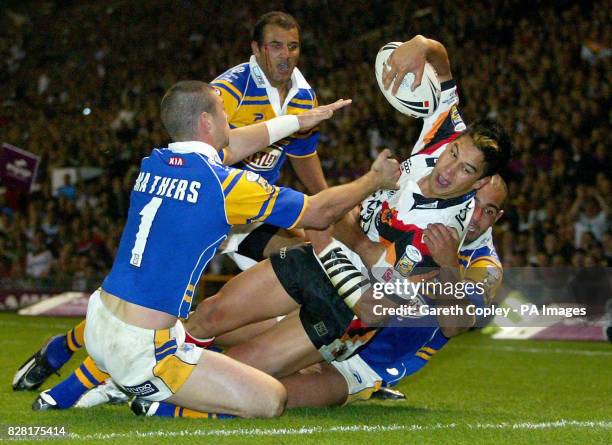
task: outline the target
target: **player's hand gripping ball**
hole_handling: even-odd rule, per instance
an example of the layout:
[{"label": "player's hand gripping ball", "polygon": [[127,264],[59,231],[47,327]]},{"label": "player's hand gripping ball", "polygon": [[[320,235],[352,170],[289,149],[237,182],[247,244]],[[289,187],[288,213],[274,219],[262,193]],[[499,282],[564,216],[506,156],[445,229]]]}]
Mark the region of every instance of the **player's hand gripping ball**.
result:
[{"label": "player's hand gripping ball", "polygon": [[389,103],[397,110],[406,115],[417,118],[425,118],[431,115],[437,109],[440,98],[440,84],[434,69],[429,63],[426,63],[421,83],[414,91],[410,90],[415,77],[413,73],[407,73],[401,83],[396,95],[391,94],[392,86],[387,91],[383,85],[383,70],[387,60],[395,49],[402,44],[399,42],[390,42],[382,47],[377,54],[375,65],[375,71],[377,82],[383,94]]}]

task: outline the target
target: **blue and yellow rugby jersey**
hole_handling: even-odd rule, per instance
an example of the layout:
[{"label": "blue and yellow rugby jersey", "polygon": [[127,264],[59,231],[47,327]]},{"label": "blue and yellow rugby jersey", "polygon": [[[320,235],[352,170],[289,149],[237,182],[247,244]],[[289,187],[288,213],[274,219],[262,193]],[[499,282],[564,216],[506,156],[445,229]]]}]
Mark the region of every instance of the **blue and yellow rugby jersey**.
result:
[{"label": "blue and yellow rugby jersey", "polygon": [[225,239],[232,225],[263,221],[273,225],[289,228],[297,224],[306,206],[306,196],[290,189],[270,185],[258,174],[223,166],[215,150],[207,144],[192,141],[170,144],[168,149],[156,149],[142,161],[140,171],[131,194],[129,212],[113,267],[101,286],[104,290],[126,301],[176,316],[187,317],[197,284],[201,274],[221,243]]},{"label": "blue and yellow rugby jersey", "polygon": [[[299,114],[318,105],[315,93],[298,69],[294,69],[292,76],[292,87],[281,105],[278,90],[271,86],[253,55],[250,61],[233,67],[212,81],[211,85],[219,89],[223,98],[225,110],[231,129],[269,120],[280,115]],[[258,173],[272,184],[278,180],[282,166],[287,157],[307,157],[315,154],[319,133],[314,129],[303,133],[296,133],[254,154],[240,162],[236,167]]]},{"label": "blue and yellow rugby jersey", "polygon": [[[425,316],[429,318],[426,323],[419,322],[420,326],[410,327],[388,327],[380,330],[368,345],[359,352],[359,356],[382,378],[385,385],[393,385],[403,378],[420,370],[449,340],[442,333],[439,327],[435,316]],[[490,229],[471,243],[462,247],[459,256],[462,278],[466,280],[483,283],[485,292],[480,292],[476,289],[471,293],[465,294],[476,307],[483,307],[490,304],[501,283],[503,271],[492,240],[492,230]]]},{"label": "blue and yellow rugby jersey", "polygon": [[463,280],[482,283],[484,284],[483,292],[475,292],[469,295],[470,301],[479,307],[483,307],[490,305],[502,281],[503,275],[503,268],[493,243],[491,227],[484,233],[471,243],[462,246],[459,253],[459,261]]}]

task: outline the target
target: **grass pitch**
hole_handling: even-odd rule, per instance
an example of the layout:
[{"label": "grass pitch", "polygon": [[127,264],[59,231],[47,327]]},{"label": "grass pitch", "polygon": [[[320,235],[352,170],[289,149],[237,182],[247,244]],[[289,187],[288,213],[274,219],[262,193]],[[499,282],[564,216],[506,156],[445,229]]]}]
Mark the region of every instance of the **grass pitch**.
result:
[{"label": "grass pitch", "polygon": [[[132,415],[127,406],[102,406],[87,410],[75,409],[58,412],[33,413],[30,407],[36,393],[15,393],[9,386],[16,368],[50,336],[67,330],[77,321],[72,319],[21,317],[3,312],[0,316],[2,384],[0,388],[0,437],[6,439],[7,425],[65,426],[72,435],[65,439],[53,439],[52,444],[98,443],[121,444],[281,443],[285,444],[330,443],[370,444],[387,443],[470,443],[521,444],[612,443],[612,346],[604,343],[541,342],[527,341],[495,341],[477,332],[466,334],[452,341],[419,373],[403,381],[399,388],[407,394],[407,400],[402,402],[367,402],[339,408],[291,410],[277,420],[209,420],[138,418]],[[61,371],[65,377],[85,356],[80,352]],[[48,388],[60,379],[54,376],[42,388]]]}]

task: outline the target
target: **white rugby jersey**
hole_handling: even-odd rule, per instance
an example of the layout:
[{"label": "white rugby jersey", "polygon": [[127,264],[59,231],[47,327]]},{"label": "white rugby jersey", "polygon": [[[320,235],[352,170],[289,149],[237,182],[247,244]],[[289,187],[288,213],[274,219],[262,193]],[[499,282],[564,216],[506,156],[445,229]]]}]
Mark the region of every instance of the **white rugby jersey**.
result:
[{"label": "white rugby jersey", "polygon": [[432,171],[437,160],[449,143],[456,139],[466,128],[457,108],[458,100],[455,83],[451,80],[442,84],[440,105],[433,115],[424,120],[422,131],[410,157],[401,164],[400,190],[380,190],[363,201],[360,211],[360,223],[364,231],[371,240],[384,244],[387,249],[385,256],[377,265],[376,275],[386,281],[396,278],[407,277],[418,267],[432,267],[436,266],[422,238],[422,233],[428,224],[441,223],[456,229],[462,241],[474,208],[474,191],[459,197],[450,199],[427,198],[422,195],[418,181]]}]

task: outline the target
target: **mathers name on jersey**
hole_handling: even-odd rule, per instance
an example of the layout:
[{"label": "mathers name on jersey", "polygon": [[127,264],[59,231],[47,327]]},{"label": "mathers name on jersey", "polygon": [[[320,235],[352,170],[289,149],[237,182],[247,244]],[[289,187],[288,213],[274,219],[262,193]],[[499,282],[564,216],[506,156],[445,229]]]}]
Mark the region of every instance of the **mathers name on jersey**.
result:
[{"label": "mathers name on jersey", "polygon": [[153,175],[152,183],[148,188],[149,180],[152,176],[150,172],[141,171],[138,176],[133,191],[142,192],[159,196],[175,199],[182,201],[186,199],[189,203],[196,203],[198,199],[201,183],[198,181],[191,181],[184,179],[175,178]]}]

